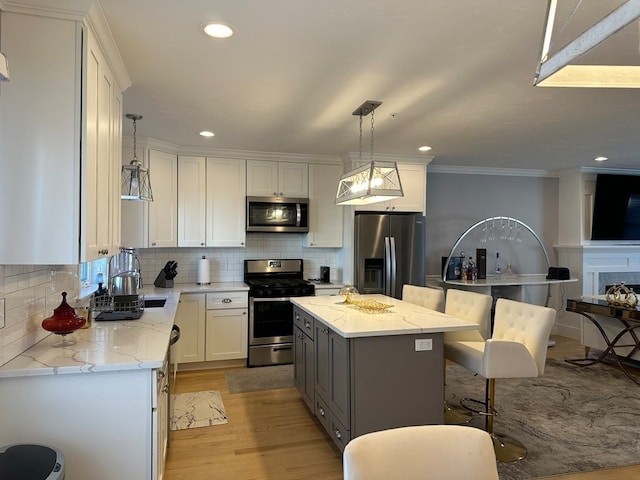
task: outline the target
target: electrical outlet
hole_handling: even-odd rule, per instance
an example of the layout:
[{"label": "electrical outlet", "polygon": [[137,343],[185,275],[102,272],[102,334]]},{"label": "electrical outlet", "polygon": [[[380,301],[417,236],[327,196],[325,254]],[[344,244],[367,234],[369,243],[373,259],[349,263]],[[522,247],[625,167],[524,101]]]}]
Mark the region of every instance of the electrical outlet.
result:
[{"label": "electrical outlet", "polygon": [[428,338],[430,339],[416,339],[415,342],[415,351],[427,351],[432,350],[433,346],[432,339]]},{"label": "electrical outlet", "polygon": [[224,271],[228,270],[228,259],[225,258],[221,260],[221,270],[225,270]]},{"label": "electrical outlet", "polygon": [[5,321],[5,299],[3,298],[1,299],[0,300],[0,329],[4,328],[6,324]]}]

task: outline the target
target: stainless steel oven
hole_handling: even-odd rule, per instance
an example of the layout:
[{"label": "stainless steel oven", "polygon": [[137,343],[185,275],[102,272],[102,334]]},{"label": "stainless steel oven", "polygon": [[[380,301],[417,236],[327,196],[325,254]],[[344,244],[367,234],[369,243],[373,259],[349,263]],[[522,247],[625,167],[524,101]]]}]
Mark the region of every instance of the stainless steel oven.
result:
[{"label": "stainless steel oven", "polygon": [[300,259],[270,260],[245,260],[245,281],[249,286],[249,313],[248,366],[258,366],[293,363],[293,307],[289,300],[293,296],[315,295],[315,286],[303,280],[303,261]]}]

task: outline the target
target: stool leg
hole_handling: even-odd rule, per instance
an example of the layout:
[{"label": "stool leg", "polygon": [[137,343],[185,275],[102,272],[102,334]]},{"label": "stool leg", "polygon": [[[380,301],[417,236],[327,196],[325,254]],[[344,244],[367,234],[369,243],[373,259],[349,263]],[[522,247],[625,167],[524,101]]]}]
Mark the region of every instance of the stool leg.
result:
[{"label": "stool leg", "polygon": [[521,460],[527,455],[527,449],[521,442],[512,437],[494,432],[494,416],[495,412],[494,408],[495,400],[495,378],[487,379],[486,386],[486,409],[485,428],[492,438],[496,459],[500,462],[509,462]]},{"label": "stool leg", "polygon": [[[457,405],[453,405],[446,401],[446,398],[444,401],[444,423],[448,425],[459,425],[467,423],[472,419],[472,414],[466,409],[461,406]],[[444,373],[443,377],[445,390],[446,388],[446,358],[443,364]]]}]

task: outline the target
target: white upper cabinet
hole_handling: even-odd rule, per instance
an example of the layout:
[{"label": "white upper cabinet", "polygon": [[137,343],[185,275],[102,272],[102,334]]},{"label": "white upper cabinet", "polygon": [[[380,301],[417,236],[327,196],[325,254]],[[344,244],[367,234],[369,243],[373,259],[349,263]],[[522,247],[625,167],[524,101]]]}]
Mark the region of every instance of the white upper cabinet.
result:
[{"label": "white upper cabinet", "polygon": [[122,97],[106,59],[93,33],[87,29],[86,86],[86,167],[84,180],[85,186],[82,207],[84,214],[84,245],[81,261],[89,261],[117,253],[120,242],[120,201],[121,139]]},{"label": "white upper cabinet", "polygon": [[196,247],[205,246],[206,242],[206,157],[186,156],[178,156],[178,247]]},{"label": "white upper cabinet", "polygon": [[307,235],[307,247],[326,247],[338,248],[343,246],[343,213],[344,207],[335,205],[335,197],[338,183],[343,170],[341,165],[315,164],[309,164],[309,231]]},{"label": "white upper cabinet", "polygon": [[241,247],[245,246],[246,228],[246,201],[246,161],[241,159],[208,158],[207,157],[207,180],[206,245],[212,247]]},{"label": "white upper cabinet", "polygon": [[308,183],[309,172],[307,163],[266,161],[247,161],[247,195],[252,196],[277,196],[307,198],[309,190]]},{"label": "white upper cabinet", "polygon": [[[3,164],[0,179],[0,223],[9,235],[0,235],[0,264],[72,264],[114,254],[120,240],[119,178],[121,141],[122,90],[128,86],[128,79],[120,67],[117,79],[110,67],[122,65],[112,58],[108,61],[103,49],[83,21],[55,17],[53,10],[44,16],[26,6],[13,13],[8,5],[1,15],[0,42],[4,54],[10,59],[11,81],[2,84],[0,99],[0,158]],[[34,41],[33,32],[38,32],[39,41]]]},{"label": "white upper cabinet", "polygon": [[153,202],[148,202],[148,246],[153,248],[168,247],[178,247],[177,236],[178,228],[177,224],[178,214],[178,166],[177,155],[149,149],[148,159],[149,173],[153,194]]},{"label": "white upper cabinet", "polygon": [[393,200],[355,207],[356,210],[367,211],[402,212],[420,212],[424,214],[426,210],[426,165],[414,163],[397,163],[401,183],[403,190],[404,196]]}]

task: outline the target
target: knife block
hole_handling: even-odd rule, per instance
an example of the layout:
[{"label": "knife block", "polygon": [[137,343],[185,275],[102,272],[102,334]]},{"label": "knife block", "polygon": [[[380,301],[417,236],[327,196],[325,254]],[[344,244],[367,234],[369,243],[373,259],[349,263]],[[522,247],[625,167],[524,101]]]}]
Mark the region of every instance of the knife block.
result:
[{"label": "knife block", "polygon": [[171,288],[175,285],[173,279],[168,279],[166,278],[164,270],[161,270],[154,281],[154,285],[157,287],[162,288]]}]

